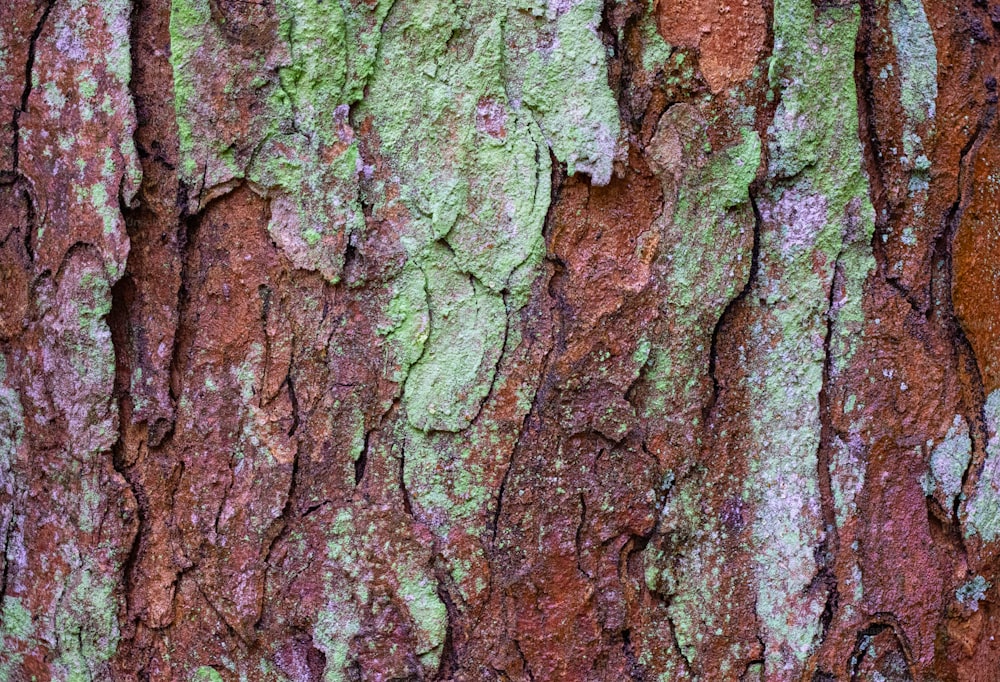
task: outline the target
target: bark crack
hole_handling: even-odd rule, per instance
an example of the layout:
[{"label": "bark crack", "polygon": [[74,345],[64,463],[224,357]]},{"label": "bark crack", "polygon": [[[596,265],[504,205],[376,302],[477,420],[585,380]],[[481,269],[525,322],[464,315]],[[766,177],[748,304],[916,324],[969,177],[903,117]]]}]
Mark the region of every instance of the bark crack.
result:
[{"label": "bark crack", "polygon": [[[955,199],[944,220],[944,226],[934,244],[934,260],[943,264],[931,272],[931,290],[936,291],[940,286],[941,295],[932,297],[935,301],[933,307],[940,305],[940,312],[955,348],[957,366],[964,366],[968,383],[964,385],[966,415],[976,456],[971,459],[962,476],[961,495],[956,496],[951,512],[956,525],[960,527],[959,511],[963,498],[969,496],[972,474],[978,460],[985,458],[988,439],[985,421],[985,387],[973,347],[955,311],[953,297],[953,242],[959,228],[971,188],[974,160],[987,135],[993,130],[997,111],[996,83],[994,79],[987,102],[987,106],[977,123],[976,130],[960,151],[959,172]],[[964,551],[964,534],[958,533],[959,542]],[[938,269],[941,274],[941,283],[936,282]]]},{"label": "bark crack", "polygon": [[702,412],[702,423],[707,425],[715,410],[721,391],[720,383],[717,372],[719,340],[724,329],[727,329],[737,311],[752,290],[758,278],[760,253],[760,245],[763,221],[755,196],[755,192],[751,190],[748,195],[754,218],[752,241],[750,270],[745,284],[736,296],[730,299],[715,325],[712,332],[710,344],[708,374],[712,382],[712,393]]},{"label": "bark crack", "polygon": [[33,74],[36,57],[36,48],[37,42],[54,5],[56,0],[47,0],[41,16],[34,29],[29,40],[29,45],[25,68],[25,83],[21,95],[19,107],[14,110],[12,122],[13,138],[13,170],[16,175],[19,171],[20,116],[28,111],[28,102],[33,86]]}]

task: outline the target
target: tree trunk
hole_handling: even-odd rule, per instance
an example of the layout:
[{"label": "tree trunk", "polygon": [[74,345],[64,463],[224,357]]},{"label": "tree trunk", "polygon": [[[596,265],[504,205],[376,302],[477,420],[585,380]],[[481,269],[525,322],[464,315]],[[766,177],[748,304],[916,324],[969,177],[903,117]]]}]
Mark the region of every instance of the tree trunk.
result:
[{"label": "tree trunk", "polygon": [[603,0],[9,0],[0,7],[0,559],[0,680],[646,680],[997,680],[1000,675],[1000,255],[1000,122],[996,121],[1000,5],[987,0]]}]

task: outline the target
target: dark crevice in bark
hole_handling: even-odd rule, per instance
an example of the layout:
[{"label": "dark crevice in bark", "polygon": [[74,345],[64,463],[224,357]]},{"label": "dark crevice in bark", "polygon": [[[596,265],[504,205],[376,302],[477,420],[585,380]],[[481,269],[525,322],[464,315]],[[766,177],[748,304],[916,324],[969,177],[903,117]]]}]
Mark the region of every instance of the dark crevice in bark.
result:
[{"label": "dark crevice in bark", "polygon": [[413,520],[416,521],[410,495],[406,485],[405,462],[405,442],[400,444],[399,449],[399,473],[398,484],[402,495],[405,513]]},{"label": "dark crevice in bark", "polygon": [[[602,6],[601,19],[598,29],[608,53],[608,77],[609,85],[618,103],[619,118],[628,130],[631,137],[635,137],[641,128],[644,111],[637,113],[632,111],[630,98],[625,95],[632,81],[635,66],[625,53],[625,47],[619,37],[627,36],[643,15],[645,7],[643,3],[633,1],[617,3],[604,2]],[[624,21],[616,21],[615,12],[625,12]],[[621,24],[619,29],[614,28],[617,23]]]},{"label": "dark crevice in bark", "polygon": [[[197,272],[197,263],[193,262],[195,257],[194,248],[203,217],[208,209],[207,206],[195,215],[182,215],[178,245],[181,265],[180,276],[180,283],[177,300],[177,327],[174,334],[169,370],[170,386],[170,398],[175,401],[179,400],[183,393],[183,380],[185,357],[195,333],[191,307],[192,280]],[[173,424],[170,429],[164,436],[163,443],[173,434]]]},{"label": "dark crevice in bark", "polygon": [[33,87],[33,74],[36,56],[36,45],[47,20],[55,3],[55,0],[47,0],[43,12],[30,37],[27,57],[25,65],[25,83],[22,91],[19,108],[14,110],[12,122],[13,140],[12,158],[13,164],[13,170],[16,175],[19,171],[19,158],[20,116],[27,111],[29,98]]},{"label": "dark crevice in bark", "polygon": [[[38,218],[36,206],[36,199],[31,184],[22,176],[16,177],[9,181],[0,172],[0,186],[11,186],[14,193],[20,192],[25,208],[25,224],[24,231],[21,237],[23,247],[29,263],[33,264],[35,260],[35,255],[32,243],[33,237],[37,234],[38,226]],[[4,245],[8,239],[18,233],[17,227],[9,225],[5,227],[0,226],[0,232],[4,229],[10,229],[9,233],[0,241],[0,248]]]},{"label": "dark crevice in bark", "polygon": [[[139,219],[138,207],[130,209],[119,196],[119,209],[123,218],[130,244],[130,256],[126,259],[125,274],[111,287],[111,306],[107,321],[110,332],[115,361],[115,374],[113,394],[118,410],[118,438],[112,446],[112,465],[126,483],[134,499],[137,518],[136,530],[131,540],[128,554],[122,569],[125,613],[133,627],[138,618],[131,612],[135,597],[137,564],[144,539],[149,533],[152,510],[142,485],[137,481],[132,466],[138,453],[127,453],[129,429],[132,421],[133,402],[131,392],[133,365],[136,359],[131,351],[134,346],[132,323],[136,295],[133,274],[135,267],[134,255],[139,234],[136,223]],[[134,99],[135,93],[129,92]]]},{"label": "dark crevice in bark", "polygon": [[[997,109],[996,84],[993,80],[993,88],[986,107],[977,123],[976,129],[960,152],[958,185],[955,199],[944,220],[944,228],[935,241],[933,249],[934,261],[941,263],[941,267],[932,269],[931,290],[941,294],[933,297],[938,311],[954,344],[957,366],[963,368],[968,380],[965,390],[971,393],[963,400],[974,448],[974,456],[962,476],[962,495],[958,495],[951,510],[955,524],[959,526],[959,507],[968,494],[971,474],[977,460],[981,462],[985,456],[988,437],[985,420],[986,391],[974,350],[956,313],[952,296],[954,271],[953,264],[953,242],[970,194],[975,157],[986,137],[994,128]],[[964,549],[964,539],[959,532],[959,539]],[[936,281],[939,271],[942,281]]]},{"label": "dark crevice in bark", "polygon": [[835,429],[833,423],[831,390],[833,381],[832,373],[834,361],[831,344],[838,312],[837,294],[843,285],[842,251],[836,258],[827,301],[826,324],[823,345],[824,358],[822,372],[822,379],[818,400],[820,427],[819,441],[817,449],[817,474],[820,496],[820,503],[824,526],[822,540],[816,550],[818,572],[810,586],[821,585],[826,589],[825,605],[820,618],[823,640],[834,618],[839,601],[838,584],[835,568],[836,558],[839,548],[839,540],[831,470]]},{"label": "dark crevice in bark", "polygon": [[370,444],[370,440],[373,429],[369,429],[365,431],[363,445],[362,449],[354,463],[354,478],[355,486],[359,486],[364,478],[367,466]]},{"label": "dark crevice in bark", "polygon": [[[204,277],[195,260],[202,254],[194,248],[201,236],[200,231],[204,218],[215,204],[223,201],[243,185],[239,184],[223,194],[213,199],[196,214],[183,217],[181,223],[185,228],[183,239],[178,240],[181,264],[177,322],[174,338],[174,346],[170,363],[170,383],[171,397],[175,402],[179,401],[185,390],[183,379],[186,364],[198,331],[199,312],[191,310],[195,277]],[[235,484],[236,452],[230,452],[227,462],[227,479],[216,508],[212,528],[216,536],[220,535],[219,523],[230,493]],[[164,441],[173,434],[174,423],[164,437]],[[207,242],[214,235],[210,234],[205,237]],[[261,396],[255,392],[256,398],[260,402]],[[179,487],[182,476],[176,481]]]},{"label": "dark crevice in bark", "polygon": [[756,191],[752,186],[748,195],[754,218],[750,269],[747,279],[739,293],[729,301],[715,325],[712,332],[710,344],[708,374],[712,382],[712,392],[702,411],[702,423],[709,425],[721,393],[721,388],[717,370],[719,347],[719,342],[724,330],[729,328],[734,317],[751,291],[758,278],[760,253],[760,244],[763,220],[755,196]]},{"label": "dark crevice in bark", "polygon": [[541,376],[542,385],[536,389],[533,404],[525,416],[519,431],[518,445],[513,448],[502,478],[498,492],[496,506],[492,517],[490,530],[491,536],[491,545],[495,551],[500,518],[509,478],[513,470],[520,442],[524,439],[528,429],[533,427],[537,408],[544,400],[540,395],[548,392],[545,371],[552,348],[550,349],[542,364],[543,370]]},{"label": "dark crevice in bark", "polygon": [[859,665],[863,660],[873,638],[884,632],[891,632],[905,660],[909,679],[914,680],[919,678],[915,673],[913,656],[908,642],[903,631],[894,615],[889,613],[876,613],[869,624],[857,632],[855,647],[849,661],[850,682],[861,682],[868,679],[859,677]]},{"label": "dark crevice in bark", "polygon": [[[507,290],[505,288],[501,293],[505,311],[505,323],[501,348],[491,372],[491,381],[486,395],[478,405],[476,413],[470,421],[470,425],[477,423],[484,408],[494,394],[499,377],[501,377],[501,367],[507,353],[510,334],[511,322],[511,312],[508,300]],[[476,281],[473,275],[470,274],[470,278]]]},{"label": "dark crevice in bark", "polygon": [[300,516],[300,518],[304,518],[310,515],[314,512],[330,504],[332,504],[332,500],[323,500],[323,501],[313,504],[306,508]]},{"label": "dark crevice in bark", "polygon": [[869,186],[869,196],[875,215],[875,229],[872,237],[871,248],[877,264],[879,278],[900,295],[914,311],[922,315],[927,314],[931,297],[919,295],[909,290],[891,271],[886,243],[894,225],[899,225],[903,217],[900,207],[894,207],[890,201],[887,188],[886,173],[882,163],[883,151],[876,118],[876,77],[869,64],[872,48],[872,37],[878,30],[876,15],[878,10],[875,0],[861,0],[861,19],[855,45],[855,71],[854,75],[859,121],[859,133],[865,169]]},{"label": "dark crevice in bark", "polygon": [[4,535],[4,542],[2,550],[0,553],[0,562],[2,562],[2,572],[0,572],[0,607],[2,607],[7,590],[9,575],[9,565],[8,554],[11,540],[15,525],[15,519],[13,514],[11,514],[8,523],[6,531]]},{"label": "dark crevice in bark", "polygon": [[633,682],[645,682],[646,678],[645,672],[636,655],[631,639],[631,631],[628,627],[621,631],[622,651],[628,666],[629,679]]},{"label": "dark crevice in bark", "polygon": [[521,662],[522,666],[530,681],[534,682],[535,678],[531,668],[521,648],[519,640],[516,638],[512,638],[513,644]]},{"label": "dark crevice in bark", "polygon": [[[760,666],[762,670],[766,662],[762,654],[761,656],[749,659],[745,664],[743,672],[740,677],[741,682],[745,680],[749,681],[756,678],[750,678],[751,670],[754,666]],[[763,642],[759,636],[756,638],[763,648]]]},{"label": "dark crevice in bark", "polygon": [[[497,497],[496,505],[489,530],[491,548],[495,551],[501,513],[508,482],[518,455],[528,433],[538,429],[541,406],[546,404],[554,377],[550,377],[550,362],[556,346],[560,344],[565,345],[561,338],[556,338],[547,350],[540,364],[539,373],[539,383],[534,393],[531,406],[525,415],[518,433],[517,442],[513,448],[502,478]],[[565,168],[557,161],[549,149],[552,171],[550,204],[543,224],[543,237],[548,245],[555,215],[555,208],[558,204],[566,174]],[[553,283],[564,269],[564,265],[547,255],[543,261],[550,264],[553,271],[548,274],[546,293],[555,304],[554,308],[561,313],[563,306],[553,288]]]},{"label": "dark crevice in bark", "polygon": [[454,643],[454,625],[459,617],[459,613],[447,587],[447,571],[442,561],[435,561],[434,569],[435,577],[437,582],[436,591],[439,598],[445,606],[447,616],[446,621],[446,631],[439,665],[435,679],[440,680],[452,680],[460,666]]},{"label": "dark crevice in bark", "polygon": [[574,536],[576,560],[576,566],[579,573],[589,579],[594,578],[591,574],[584,570],[581,563],[583,534],[586,522],[587,512],[586,501],[584,493],[580,491],[579,495],[580,507],[580,519],[577,525]]},{"label": "dark crevice in bark", "polygon": [[[287,388],[292,409],[292,423],[287,433],[288,436],[294,436],[300,424],[300,409],[296,394],[294,380],[292,374],[291,365],[286,376],[284,383]],[[298,448],[296,448],[296,457],[294,463],[297,468],[298,460]]]},{"label": "dark crevice in bark", "polygon": [[[296,494],[298,487],[300,475],[300,456],[301,446],[298,440],[296,440],[288,489],[283,507],[278,517],[271,523],[271,528],[278,528],[272,539],[266,543],[267,547],[264,556],[265,571],[269,571],[271,567],[271,556],[274,549],[286,535],[289,527],[289,521],[292,517],[296,508]],[[295,391],[293,379],[290,366],[283,384],[287,387],[293,411],[293,422],[288,432],[288,436],[293,436],[300,424],[299,405]],[[265,614],[265,609],[262,609],[254,625],[255,629],[259,625]]]},{"label": "dark crevice in bark", "polygon": [[[871,37],[876,28],[875,9],[875,0],[861,0],[861,19],[855,45],[855,70],[854,77],[857,93],[857,103],[859,115],[859,132],[869,189],[869,195],[875,214],[875,232],[872,239],[873,251],[882,249],[879,244],[889,222],[889,204],[885,187],[885,179],[882,167],[878,160],[882,158],[881,142],[877,134],[875,121],[874,80],[868,61],[869,51],[871,47]],[[884,274],[884,263],[883,268],[880,272]],[[882,262],[885,257],[883,251]]]}]

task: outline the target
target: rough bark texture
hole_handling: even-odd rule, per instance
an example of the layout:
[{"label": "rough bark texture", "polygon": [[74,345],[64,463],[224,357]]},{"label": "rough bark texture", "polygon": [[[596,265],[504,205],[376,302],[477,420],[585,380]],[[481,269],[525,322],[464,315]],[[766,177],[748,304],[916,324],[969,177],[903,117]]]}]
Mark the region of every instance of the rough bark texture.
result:
[{"label": "rough bark texture", "polygon": [[1000,6],[992,0],[511,0],[6,0],[0,15],[0,680],[815,680],[1000,680],[1000,311],[1000,120],[996,120]]}]

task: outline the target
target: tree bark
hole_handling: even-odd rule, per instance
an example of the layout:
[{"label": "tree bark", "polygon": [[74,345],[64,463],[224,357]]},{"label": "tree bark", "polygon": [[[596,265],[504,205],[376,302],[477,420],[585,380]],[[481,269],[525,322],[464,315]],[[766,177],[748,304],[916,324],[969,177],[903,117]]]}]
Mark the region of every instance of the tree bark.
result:
[{"label": "tree bark", "polygon": [[12,0],[0,14],[0,680],[815,680],[998,680],[1000,671],[1000,228],[1000,124],[996,119],[1000,5],[986,0],[510,0]]}]

